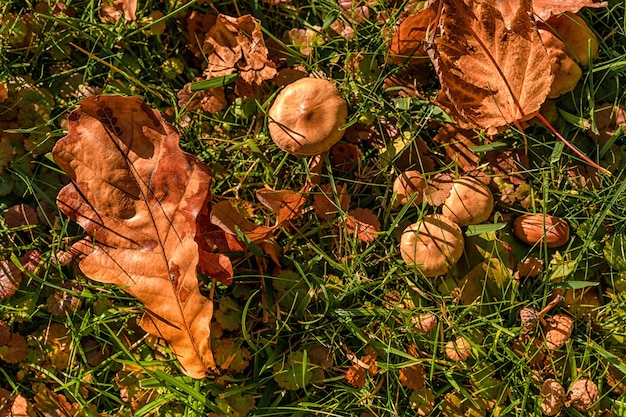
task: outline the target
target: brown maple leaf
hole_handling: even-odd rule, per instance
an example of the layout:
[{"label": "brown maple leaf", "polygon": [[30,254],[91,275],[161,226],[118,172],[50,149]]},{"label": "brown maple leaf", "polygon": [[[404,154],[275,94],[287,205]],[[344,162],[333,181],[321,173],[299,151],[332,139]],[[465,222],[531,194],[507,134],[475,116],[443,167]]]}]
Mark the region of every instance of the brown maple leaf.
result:
[{"label": "brown maple leaf", "polygon": [[268,51],[262,33],[259,20],[248,14],[237,18],[220,14],[215,23],[206,35],[203,47],[203,51],[208,59],[208,66],[203,74],[208,78],[219,77],[237,72],[249,84],[261,85],[263,81],[273,78],[276,74],[275,64],[268,59]]},{"label": "brown maple leaf", "polygon": [[73,181],[58,194],[57,202],[62,211],[86,230],[93,239],[93,251],[81,260],[79,266],[84,274],[97,281],[119,285],[142,302],[146,309],[140,325],[144,330],[166,340],[187,375],[199,378],[215,366],[209,345],[209,326],[213,311],[213,304],[200,293],[196,272],[198,261],[198,246],[195,241],[196,217],[207,198],[211,179],[210,170],[193,156],[183,153],[178,146],[179,134],[161,116],[136,97],[96,96],[81,101],[79,108],[70,113],[68,135],[57,143],[53,151],[54,160]]},{"label": "brown maple leaf", "polygon": [[533,0],[532,3],[533,13],[542,20],[546,20],[550,18],[551,15],[557,15],[566,12],[576,13],[584,7],[600,8],[608,6],[608,2],[595,2],[592,0]]},{"label": "brown maple leaf", "polygon": [[549,59],[530,14],[532,6],[531,0],[505,0],[498,2],[499,8],[513,11],[513,15],[503,14],[492,2],[469,0],[443,0],[443,11],[440,23],[441,36],[434,42],[435,46],[430,53],[441,83],[441,88],[438,99],[440,103],[458,123],[461,128],[481,128],[493,133],[506,126],[533,117],[539,110],[551,87],[553,77]]}]

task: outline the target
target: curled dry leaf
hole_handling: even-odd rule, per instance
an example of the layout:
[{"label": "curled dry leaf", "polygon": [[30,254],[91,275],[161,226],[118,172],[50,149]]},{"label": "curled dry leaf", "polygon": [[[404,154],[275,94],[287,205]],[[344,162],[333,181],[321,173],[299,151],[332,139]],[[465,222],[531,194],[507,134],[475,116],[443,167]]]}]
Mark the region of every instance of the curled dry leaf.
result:
[{"label": "curled dry leaf", "polygon": [[439,2],[434,2],[414,14],[409,16],[401,22],[393,34],[389,48],[389,52],[394,63],[398,64],[402,64],[406,62],[415,63],[419,63],[419,57],[423,61],[427,54],[425,47],[428,35],[436,30],[439,6]]},{"label": "curled dry leaf", "polygon": [[165,339],[189,376],[200,378],[215,366],[209,345],[209,325],[213,312],[212,302],[201,295],[196,274],[199,247],[195,241],[196,217],[207,199],[211,179],[210,170],[193,156],[183,153],[178,146],[179,135],[159,114],[136,97],[96,96],[82,101],[79,108],[69,115],[68,135],[57,143],[53,151],[54,160],[73,181],[58,194],[57,203],[63,212],[93,236],[93,251],[79,263],[82,273],[95,280],[122,286],[145,305],[146,310],[140,326],[149,333]]},{"label": "curled dry leaf", "polygon": [[378,218],[370,209],[364,208],[357,208],[348,212],[346,218],[346,227],[350,233],[355,233],[359,239],[365,242],[369,242],[373,241],[377,238],[380,231],[381,224]]},{"label": "curled dry leaf", "polygon": [[428,179],[427,178],[426,187],[424,191],[424,195],[429,205],[438,206],[442,205],[447,198],[448,198],[453,187],[454,181],[452,175],[445,173],[438,173]]},{"label": "curled dry leaf", "polygon": [[467,360],[471,355],[471,345],[466,339],[462,337],[458,337],[456,340],[447,342],[445,346],[445,353],[447,357],[451,360],[455,362],[459,362]]},{"label": "curled dry leaf", "polygon": [[206,35],[203,47],[203,51],[208,58],[208,66],[204,73],[207,79],[223,76],[237,72],[246,83],[260,85],[266,80],[272,79],[276,74],[275,64],[268,59],[268,52],[261,29],[259,20],[248,14],[237,18],[220,14],[214,24]]},{"label": "curled dry leaf", "polygon": [[439,95],[439,100],[442,105],[457,122],[461,128],[480,128],[495,132],[508,125],[532,118],[539,110],[549,91],[552,81],[549,59],[530,14],[532,7],[532,0],[504,0],[496,5],[492,2],[468,0],[443,0],[443,12],[440,26],[442,34],[434,43],[436,47],[430,53],[442,86]]}]

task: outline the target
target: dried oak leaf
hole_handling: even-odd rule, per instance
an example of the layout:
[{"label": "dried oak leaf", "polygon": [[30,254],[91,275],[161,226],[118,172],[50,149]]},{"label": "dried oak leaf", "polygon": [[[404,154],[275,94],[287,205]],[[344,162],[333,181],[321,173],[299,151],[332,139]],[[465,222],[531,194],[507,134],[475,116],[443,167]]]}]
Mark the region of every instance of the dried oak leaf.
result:
[{"label": "dried oak leaf", "polygon": [[595,2],[592,0],[532,0],[532,11],[539,19],[544,20],[549,19],[551,15],[557,15],[566,12],[576,13],[584,7],[589,7],[596,8],[607,7],[608,2]]},{"label": "dried oak leaf", "polygon": [[356,233],[356,235],[361,241],[368,242],[372,242],[377,238],[381,228],[380,222],[377,216],[368,208],[357,208],[348,212],[346,218],[346,227],[350,233]]},{"label": "dried oak leaf", "polygon": [[[441,37],[435,40],[435,48],[429,51],[441,83],[439,98],[441,104],[463,129],[478,128],[494,133],[507,126],[533,117],[539,110],[550,90],[553,78],[549,58],[530,15],[532,7],[531,0],[503,0],[496,5],[488,1],[460,0],[443,0],[443,11],[440,23]],[[512,13],[503,14],[501,8]]]},{"label": "dried oak leaf", "polygon": [[146,332],[165,339],[178,359],[185,373],[199,379],[215,366],[209,344],[209,326],[213,311],[213,304],[200,293],[196,272],[198,261],[198,246],[195,241],[196,217],[207,198],[211,177],[209,168],[190,155],[183,153],[178,146],[179,135],[161,116],[137,97],[95,96],[81,101],[79,108],[70,113],[68,135],[57,143],[53,151],[54,160],[73,181],[62,189],[57,198],[58,205],[65,214],[84,228],[94,238],[93,251],[79,262],[82,273],[95,280],[122,286],[145,305],[146,310],[140,324]]},{"label": "dried oak leaf", "polygon": [[276,220],[273,226],[264,226],[255,224],[251,221],[234,206],[233,201],[227,200],[218,203],[213,206],[211,213],[211,222],[232,235],[237,235],[238,231],[246,236],[253,241],[258,242],[272,237],[275,230],[287,222],[297,218],[301,215],[302,209],[308,197],[307,186],[301,192],[297,192],[290,190],[279,190],[261,189],[257,191],[256,195],[259,201],[266,207],[273,211],[276,215]]},{"label": "dried oak leaf", "polygon": [[226,75],[238,72],[242,79],[251,84],[261,85],[263,81],[271,79],[276,75],[275,64],[268,59],[268,52],[260,26],[259,20],[248,14],[237,18],[220,14],[217,18],[215,23],[206,35],[203,47],[203,51],[208,59],[208,66],[204,72],[207,79]]}]

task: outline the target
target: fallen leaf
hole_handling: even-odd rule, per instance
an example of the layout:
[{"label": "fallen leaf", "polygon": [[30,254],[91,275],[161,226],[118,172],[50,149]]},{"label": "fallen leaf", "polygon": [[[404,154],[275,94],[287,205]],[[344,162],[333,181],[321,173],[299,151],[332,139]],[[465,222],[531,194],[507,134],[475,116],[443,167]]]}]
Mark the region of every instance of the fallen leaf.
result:
[{"label": "fallen leaf", "polygon": [[8,341],[5,345],[0,346],[0,358],[6,362],[15,364],[21,361],[26,357],[27,351],[27,343],[25,338],[21,335],[17,333],[12,333]]},{"label": "fallen leaf", "polygon": [[265,226],[258,225],[252,222],[239,212],[230,200],[225,200],[213,205],[211,213],[211,222],[222,229],[235,236],[240,232],[253,241],[258,241],[266,239],[272,236],[274,228]]},{"label": "fallen leaf", "polygon": [[40,415],[44,417],[67,417],[75,415],[72,406],[64,395],[56,393],[52,390],[42,383],[36,383],[33,390],[37,392],[36,393],[33,399],[34,403],[33,407],[37,411],[37,415]]},{"label": "fallen leaf", "polygon": [[179,135],[161,116],[136,97],[96,96],[81,101],[79,108],[70,113],[68,135],[57,143],[53,151],[54,160],[73,181],[58,194],[57,202],[62,211],[86,230],[94,239],[92,251],[79,264],[83,273],[94,280],[121,286],[143,303],[146,309],[140,325],[145,331],[166,340],[187,375],[197,378],[205,376],[207,370],[215,367],[209,344],[209,326],[213,311],[212,302],[200,294],[196,271],[198,260],[198,246],[195,241],[196,217],[207,198],[211,179],[210,170],[193,156],[183,153],[178,146]]},{"label": "fallen leaf", "polygon": [[566,12],[576,13],[585,7],[599,8],[608,6],[608,2],[595,2],[592,0],[532,0],[532,11],[540,20],[545,20],[549,19],[551,15],[557,15]]},{"label": "fallen leaf", "polygon": [[364,387],[366,382],[365,377],[366,373],[365,369],[354,363],[346,372],[345,377],[347,383],[355,387],[360,388]]},{"label": "fallen leaf", "polygon": [[115,23],[124,17],[126,21],[135,21],[136,19],[137,0],[111,0],[104,3],[100,10],[100,19],[106,23]]},{"label": "fallen leaf", "polygon": [[338,184],[335,185],[336,195],[333,191],[331,184],[322,184],[320,187],[320,192],[313,195],[313,206],[315,211],[318,216],[325,220],[329,220],[335,218],[337,214],[348,209],[350,200],[344,186]]},{"label": "fallen leaf", "polygon": [[4,299],[9,297],[13,295],[17,290],[21,281],[21,275],[19,269],[9,260],[0,260],[0,299]]},{"label": "fallen leaf", "polygon": [[440,206],[447,199],[451,192],[454,180],[450,174],[444,173],[439,173],[427,179],[426,183],[426,187],[423,193],[428,203],[433,206]]},{"label": "fallen leaf", "polygon": [[0,387],[0,417],[28,417],[33,415],[33,411],[31,406],[27,399],[19,394],[11,395],[10,392]]},{"label": "fallen leaf", "polygon": [[[178,101],[178,106],[190,111],[200,110],[201,109],[211,114],[215,114],[227,107],[228,103],[225,96],[224,87],[217,87],[201,90],[193,93],[190,88],[192,83],[187,83],[177,95]],[[204,80],[200,77],[196,77],[193,81],[199,81]]]},{"label": "fallen leaf", "polygon": [[380,231],[381,224],[377,216],[368,208],[357,208],[348,212],[346,218],[346,226],[349,232],[356,235],[359,239],[365,242],[372,242],[377,238]]},{"label": "fallen leaf", "polygon": [[215,23],[217,18],[215,14],[204,13],[194,10],[186,17],[186,26],[187,30],[188,46],[192,53],[197,57],[202,57],[202,49],[206,35]]},{"label": "fallen leaf", "polygon": [[[487,1],[481,2],[473,0],[443,0],[443,12],[440,22],[441,36],[434,41],[435,46],[430,53],[441,83],[441,88],[438,99],[441,104],[463,129],[476,128],[485,129],[491,134],[506,126],[532,118],[539,110],[546,98],[552,83],[550,61],[530,15],[532,5],[530,0],[503,0],[498,2],[499,8]],[[499,9],[508,9],[514,11],[513,16],[503,15]]]},{"label": "fallen leaf", "polygon": [[11,334],[10,327],[4,322],[0,322],[0,345],[6,345],[10,339]]},{"label": "fallen leaf", "polygon": [[279,190],[261,189],[256,192],[257,199],[265,206],[272,210],[276,215],[275,227],[278,227],[289,221],[294,220],[300,217],[308,196],[306,188],[302,191],[296,192],[289,190]]},{"label": "fallen leaf", "polygon": [[427,57],[427,53],[425,47],[427,43],[427,36],[437,30],[437,20],[439,8],[439,2],[435,2],[415,13],[409,16],[401,22],[394,32],[389,47],[389,52],[394,63],[401,64],[408,62],[413,63],[420,63],[419,57],[423,59]]},{"label": "fallen leaf", "polygon": [[476,134],[471,130],[459,129],[456,125],[450,124],[446,124],[439,129],[433,140],[443,146],[446,156],[446,163],[454,162],[463,172],[470,172],[476,169],[480,159],[479,155],[471,150],[472,147],[480,145],[476,139]]},{"label": "fallen leaf", "polygon": [[20,204],[9,207],[4,215],[4,219],[8,227],[15,228],[23,226],[34,225],[38,224],[39,220],[36,211],[30,206],[26,204]]},{"label": "fallen leaf", "polygon": [[260,85],[266,80],[272,79],[276,74],[275,64],[268,59],[268,52],[260,26],[259,20],[248,14],[237,18],[220,14],[215,23],[206,35],[203,47],[203,51],[208,60],[208,66],[204,72],[207,79],[223,76],[237,72],[244,80],[250,84]]}]

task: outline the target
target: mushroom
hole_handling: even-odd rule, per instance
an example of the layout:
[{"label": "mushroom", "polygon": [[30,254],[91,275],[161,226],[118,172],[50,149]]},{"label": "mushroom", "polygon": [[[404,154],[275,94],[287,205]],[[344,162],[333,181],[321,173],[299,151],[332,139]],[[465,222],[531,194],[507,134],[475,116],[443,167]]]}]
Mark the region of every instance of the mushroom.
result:
[{"label": "mushroom", "polygon": [[460,226],[472,225],[482,223],[488,219],[494,207],[494,198],[488,186],[475,177],[466,176],[454,180],[450,194],[443,203],[442,214],[456,223]]},{"label": "mushroom", "polygon": [[404,205],[407,203],[415,196],[412,202],[413,205],[418,206],[422,202],[424,195],[424,191],[426,187],[426,182],[421,173],[414,170],[410,170],[402,173],[394,180],[393,191],[396,197],[394,201],[394,206]]},{"label": "mushroom", "polygon": [[582,70],[575,60],[568,54],[567,46],[552,33],[548,30],[543,29],[539,29],[540,36],[547,50],[551,65],[551,71],[554,77],[550,90],[548,94],[548,98],[556,98],[573,90],[576,86],[582,76]]},{"label": "mushroom", "polygon": [[554,248],[565,245],[569,239],[569,224],[564,220],[553,216],[541,214],[525,214],[515,219],[513,226],[513,232],[516,238],[529,245],[534,245],[540,242],[545,242],[548,248]]},{"label": "mushroom", "polygon": [[546,320],[546,324],[544,327],[546,345],[548,349],[553,350],[561,348],[569,339],[572,333],[574,321],[571,317],[563,314],[557,314]]},{"label": "mushroom", "polygon": [[434,277],[445,274],[457,263],[463,253],[464,241],[460,227],[446,217],[435,215],[427,215],[420,221],[409,226],[403,231],[400,244],[401,256],[408,265],[417,265],[418,269],[427,277]]},{"label": "mushroom", "polygon": [[305,156],[317,155],[327,151],[340,140],[344,133],[340,128],[346,123],[347,115],[347,104],[331,81],[307,77],[298,80],[286,86],[277,96],[268,113],[268,128],[272,139],[281,149],[294,155]]}]

